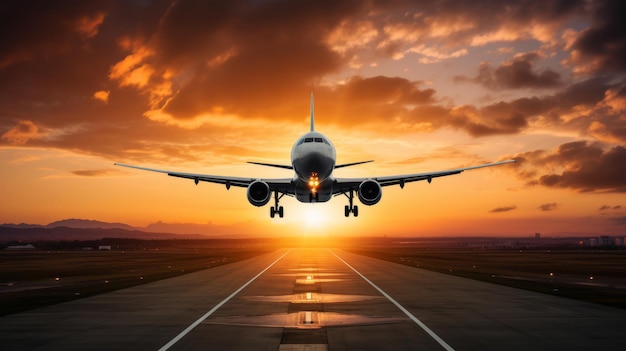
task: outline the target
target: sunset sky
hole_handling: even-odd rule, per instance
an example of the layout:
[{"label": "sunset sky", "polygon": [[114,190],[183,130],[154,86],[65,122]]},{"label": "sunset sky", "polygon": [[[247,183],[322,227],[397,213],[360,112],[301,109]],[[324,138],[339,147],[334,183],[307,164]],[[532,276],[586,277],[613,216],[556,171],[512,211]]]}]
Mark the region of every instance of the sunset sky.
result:
[{"label": "sunset sky", "polygon": [[[0,9],[0,223],[46,223],[67,218],[85,218],[144,227],[159,222],[163,228],[209,232],[221,235],[443,235],[622,234],[626,232],[626,53],[625,1],[270,1],[135,1],[3,1]],[[197,173],[257,177],[292,177],[291,171],[245,164],[249,161],[288,164],[292,145],[308,128],[310,91],[315,94],[316,128],[335,143],[338,164],[373,159],[374,163],[337,170],[335,176],[377,176],[441,170],[513,158],[518,163],[422,182],[384,188],[381,203],[371,207],[360,205],[360,217],[343,217],[344,196],[322,204],[305,204],[284,197],[285,219],[269,219],[269,205],[258,209],[247,202],[245,189],[202,183],[112,166],[116,162]]]}]

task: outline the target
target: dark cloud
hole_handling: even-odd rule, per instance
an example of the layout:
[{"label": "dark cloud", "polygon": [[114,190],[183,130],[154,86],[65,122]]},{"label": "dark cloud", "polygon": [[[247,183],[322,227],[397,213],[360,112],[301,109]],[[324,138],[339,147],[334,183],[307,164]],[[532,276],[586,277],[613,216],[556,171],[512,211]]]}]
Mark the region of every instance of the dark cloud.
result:
[{"label": "dark cloud", "polygon": [[517,206],[513,205],[512,206],[508,206],[498,207],[493,209],[488,212],[490,213],[499,213],[508,212],[517,209]]},{"label": "dark cloud", "polygon": [[520,178],[524,179],[528,185],[540,185],[549,187],[574,189],[583,192],[626,192],[626,178],[622,175],[626,174],[626,148],[618,146],[606,150],[597,144],[591,144],[585,141],[580,141],[561,145],[551,152],[539,150],[511,156],[518,161],[511,169],[515,170]]},{"label": "dark cloud", "polygon": [[613,210],[618,210],[622,208],[622,206],[620,205],[611,206],[607,205],[604,205],[599,208],[599,211],[604,211],[612,209]]},{"label": "dark cloud", "polygon": [[477,75],[473,78],[468,78],[464,76],[458,76],[454,79],[459,82],[468,81],[472,81],[493,90],[504,89],[535,88],[552,88],[562,86],[563,82],[560,74],[548,68],[536,73],[533,69],[533,64],[540,58],[537,53],[532,52],[515,57],[513,60],[507,61],[495,69],[489,62],[484,62],[479,66]]},{"label": "dark cloud", "polygon": [[626,26],[624,26],[624,15],[626,12],[626,3],[619,0],[607,0],[605,1],[594,1],[589,4],[591,11],[591,26],[581,32],[571,46],[573,63],[583,66],[579,69],[586,73],[598,72],[605,73],[625,72],[626,68],[626,34]]},{"label": "dark cloud", "polygon": [[560,204],[554,203],[547,203],[539,206],[538,209],[542,211],[552,211],[557,209],[559,205]]},{"label": "dark cloud", "polygon": [[77,170],[70,172],[74,175],[84,177],[93,177],[104,176],[116,173],[118,173],[118,171],[117,170],[105,169],[94,169],[90,170]]}]

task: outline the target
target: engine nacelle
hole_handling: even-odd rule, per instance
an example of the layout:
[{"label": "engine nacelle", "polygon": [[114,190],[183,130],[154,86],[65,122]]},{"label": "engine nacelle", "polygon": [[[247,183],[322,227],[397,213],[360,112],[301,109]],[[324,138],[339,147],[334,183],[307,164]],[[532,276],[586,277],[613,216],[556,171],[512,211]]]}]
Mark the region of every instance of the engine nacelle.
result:
[{"label": "engine nacelle", "polygon": [[251,204],[258,207],[263,206],[269,202],[271,195],[270,187],[267,183],[259,180],[257,180],[249,184],[247,191],[247,198]]},{"label": "engine nacelle", "polygon": [[371,206],[379,202],[381,198],[382,194],[382,188],[378,182],[374,180],[365,180],[359,185],[358,194],[359,200],[365,205]]}]

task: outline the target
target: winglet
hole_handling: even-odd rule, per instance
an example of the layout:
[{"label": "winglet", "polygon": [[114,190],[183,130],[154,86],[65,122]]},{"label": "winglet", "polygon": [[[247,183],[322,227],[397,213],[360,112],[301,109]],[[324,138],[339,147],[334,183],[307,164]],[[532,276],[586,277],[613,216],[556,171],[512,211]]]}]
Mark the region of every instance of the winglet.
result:
[{"label": "winglet", "polygon": [[313,132],[314,130],[314,97],[313,92],[311,92],[310,99],[310,131]]}]

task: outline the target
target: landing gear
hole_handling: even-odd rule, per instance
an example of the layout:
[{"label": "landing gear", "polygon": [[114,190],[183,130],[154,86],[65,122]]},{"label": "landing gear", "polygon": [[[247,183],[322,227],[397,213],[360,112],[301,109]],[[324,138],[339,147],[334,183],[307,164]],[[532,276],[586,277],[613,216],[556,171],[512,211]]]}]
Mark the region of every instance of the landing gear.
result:
[{"label": "landing gear", "polygon": [[270,217],[273,218],[274,218],[277,213],[279,216],[279,218],[283,218],[284,212],[283,206],[276,207],[278,208],[272,207],[270,209]]},{"label": "landing gear", "polygon": [[318,202],[319,198],[319,194],[316,192],[311,192],[309,195],[309,202]]},{"label": "landing gear", "polygon": [[284,195],[283,193],[279,197],[279,193],[276,191],[275,190],[274,195],[275,205],[270,208],[270,218],[274,218],[277,213],[279,216],[279,218],[283,218],[284,212],[283,206],[279,206],[279,201]]},{"label": "landing gear", "polygon": [[353,217],[358,217],[358,206],[354,205],[353,206],[353,201],[354,197],[353,190],[350,190],[349,195],[345,193],[344,194],[349,200],[349,205],[346,205],[344,211],[345,217],[349,217],[351,212],[355,216]]}]

